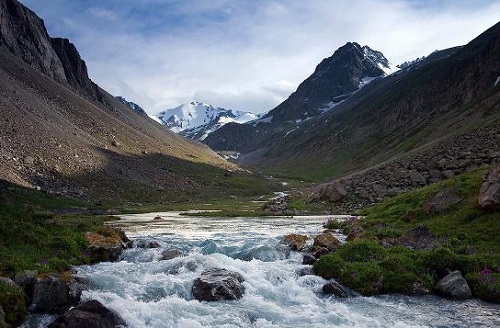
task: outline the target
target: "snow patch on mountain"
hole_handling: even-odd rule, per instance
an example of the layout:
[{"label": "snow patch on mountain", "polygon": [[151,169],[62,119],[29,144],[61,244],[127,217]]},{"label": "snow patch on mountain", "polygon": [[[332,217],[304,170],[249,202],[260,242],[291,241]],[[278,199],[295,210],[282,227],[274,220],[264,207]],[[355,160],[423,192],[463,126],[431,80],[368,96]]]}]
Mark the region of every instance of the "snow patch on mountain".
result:
[{"label": "snow patch on mountain", "polygon": [[259,115],[249,112],[240,111],[231,109],[218,108],[206,103],[193,101],[189,103],[181,105],[175,108],[165,110],[155,115],[157,121],[165,125],[172,131],[193,139],[203,140],[211,133],[226,124],[233,123],[242,124],[259,118]]}]

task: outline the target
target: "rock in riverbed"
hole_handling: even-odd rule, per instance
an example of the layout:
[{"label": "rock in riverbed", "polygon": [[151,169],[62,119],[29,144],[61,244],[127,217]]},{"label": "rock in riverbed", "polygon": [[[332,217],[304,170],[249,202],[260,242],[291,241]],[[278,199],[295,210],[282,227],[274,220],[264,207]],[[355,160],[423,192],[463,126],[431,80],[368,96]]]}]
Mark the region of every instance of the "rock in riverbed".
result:
[{"label": "rock in riverbed", "polygon": [[78,305],[82,292],[82,291],[78,283],[73,278],[65,279],[50,275],[41,278],[37,278],[33,288],[32,303],[29,308],[30,312],[57,314],[63,313],[72,306]]},{"label": "rock in riverbed", "polygon": [[114,328],[118,326],[127,326],[123,319],[96,300],[93,300],[77,306],[59,317],[51,324],[47,328]]},{"label": "rock in riverbed", "polygon": [[291,250],[295,251],[299,251],[303,250],[309,237],[303,235],[295,234],[291,234],[284,236],[284,237],[281,242],[283,244],[287,245]]},{"label": "rock in riverbed", "polygon": [[241,274],[224,269],[218,268],[214,268],[203,271],[201,276],[199,278],[195,279],[192,287],[192,291],[194,298],[200,301],[210,301],[233,300],[240,299],[243,295],[245,288],[242,284],[244,280]]}]

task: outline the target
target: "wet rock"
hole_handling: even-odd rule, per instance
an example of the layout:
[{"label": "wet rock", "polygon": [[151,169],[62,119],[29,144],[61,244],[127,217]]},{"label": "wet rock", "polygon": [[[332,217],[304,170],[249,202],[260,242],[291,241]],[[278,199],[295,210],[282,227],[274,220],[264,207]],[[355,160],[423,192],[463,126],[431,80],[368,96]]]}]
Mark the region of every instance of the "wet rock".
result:
[{"label": "wet rock", "polygon": [[295,251],[299,251],[303,250],[309,237],[303,235],[295,234],[291,234],[284,236],[284,237],[281,242],[283,244],[287,245],[291,250]]},{"label": "wet rock", "polygon": [[161,256],[159,259],[160,261],[163,260],[169,260],[178,257],[182,256],[184,254],[179,249],[173,248],[171,249],[169,249],[162,251]]},{"label": "wet rock", "polygon": [[459,271],[453,271],[438,282],[435,288],[437,293],[441,295],[449,298],[458,299],[468,299],[472,297],[472,293],[465,279]]},{"label": "wet rock", "polygon": [[35,283],[33,291],[32,303],[29,308],[30,312],[56,314],[64,313],[69,308],[78,304],[82,293],[82,291],[79,285],[73,278],[65,279],[60,278],[50,275],[48,275],[42,278],[38,278]]},{"label": "wet rock", "polygon": [[426,199],[423,205],[423,209],[424,213],[428,214],[435,213],[443,213],[452,206],[461,202],[462,198],[452,189],[446,189],[439,192],[434,196]]},{"label": "wet rock", "polygon": [[136,240],[135,244],[137,248],[161,248],[161,245],[156,241],[152,240],[148,240],[138,239],[140,240]]},{"label": "wet rock", "polygon": [[70,310],[56,319],[53,323],[48,326],[48,328],[114,328],[118,326],[126,326],[125,321],[115,313],[107,308],[99,302],[95,300],[91,300],[76,307]]},{"label": "wet rock", "polygon": [[240,299],[243,295],[245,288],[242,284],[244,280],[241,274],[224,269],[218,268],[205,270],[199,278],[195,279],[192,287],[192,291],[194,298],[200,301],[210,301],[233,300]]},{"label": "wet rock", "polygon": [[420,283],[414,283],[412,287],[411,294],[411,295],[418,296],[422,296],[430,294],[430,290],[428,289]]},{"label": "wet rock", "polygon": [[334,295],[341,298],[347,298],[348,296],[347,292],[344,289],[340,284],[335,281],[330,281],[322,287],[323,294]]},{"label": "wet rock", "polygon": [[327,248],[318,246],[313,246],[311,250],[311,254],[317,259],[321,256],[330,253],[330,252]]},{"label": "wet rock", "polygon": [[339,240],[332,235],[328,233],[324,233],[315,237],[313,246],[316,247],[321,247],[325,248],[330,252],[336,249],[340,246],[340,244]]},{"label": "wet rock", "polygon": [[496,168],[487,172],[483,178],[483,182],[481,186],[479,197],[479,204],[482,208],[495,211],[500,210],[500,168]]},{"label": "wet rock", "polygon": [[337,182],[333,182],[322,186],[319,192],[318,200],[322,201],[326,201],[334,203],[340,201],[346,197],[348,193],[347,192],[341,184]]},{"label": "wet rock", "polygon": [[302,263],[306,265],[311,265],[315,263],[317,259],[316,258],[314,255],[310,254],[304,254],[303,258],[303,262]]},{"label": "wet rock", "polygon": [[299,270],[298,272],[298,276],[303,276],[312,275],[314,276],[315,274],[313,268],[310,266],[306,267],[304,267]]}]

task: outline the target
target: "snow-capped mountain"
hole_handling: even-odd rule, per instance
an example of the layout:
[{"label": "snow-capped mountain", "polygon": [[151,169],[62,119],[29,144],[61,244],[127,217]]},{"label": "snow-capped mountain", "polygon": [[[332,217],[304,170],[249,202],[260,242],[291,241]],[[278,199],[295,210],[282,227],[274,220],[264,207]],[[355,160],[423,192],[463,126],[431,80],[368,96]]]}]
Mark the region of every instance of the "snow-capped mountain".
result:
[{"label": "snow-capped mountain", "polygon": [[155,115],[155,118],[161,123],[167,126],[172,131],[193,139],[203,140],[211,133],[228,123],[237,123],[241,124],[253,120],[258,119],[259,115],[249,112],[220,108],[216,108],[209,104],[193,101],[189,103],[181,105],[175,108],[165,110]]}]

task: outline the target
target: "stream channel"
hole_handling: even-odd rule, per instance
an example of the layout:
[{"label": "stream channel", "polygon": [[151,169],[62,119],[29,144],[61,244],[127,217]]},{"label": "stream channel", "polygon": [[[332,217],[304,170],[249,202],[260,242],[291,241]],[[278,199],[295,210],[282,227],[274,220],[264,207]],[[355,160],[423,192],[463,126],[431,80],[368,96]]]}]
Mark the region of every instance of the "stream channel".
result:
[{"label": "stream channel", "polygon": [[[290,251],[279,242],[285,234],[295,233],[313,236],[321,232],[326,216],[253,218],[210,218],[183,216],[173,212],[125,215],[112,224],[123,229],[131,239],[153,240],[161,244],[161,248],[133,248],[125,250],[119,262],[76,267],[78,274],[91,280],[91,288],[83,293],[84,300],[96,299],[122,316],[130,327],[162,327],[198,328],[205,327],[302,327],[306,328],[337,327],[500,327],[500,306],[475,300],[463,301],[453,301],[434,296],[412,297],[397,295],[370,297],[359,296],[341,299],[323,294],[321,290],[326,280],[312,274],[310,267],[302,264],[302,254]],[[205,270],[214,267],[223,268],[241,273],[244,278],[245,294],[239,301],[201,302],[192,298],[191,289],[194,280]],[[182,251],[183,256],[167,260],[159,260],[163,249],[177,248]],[[38,317],[29,327],[45,327],[54,317]],[[154,220],[159,215],[162,219]]]}]

